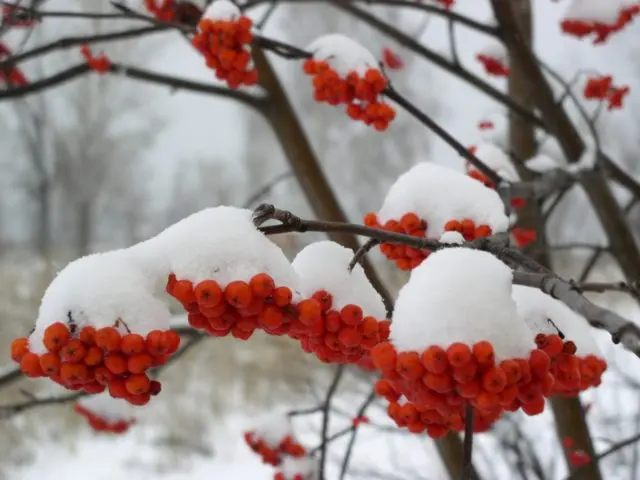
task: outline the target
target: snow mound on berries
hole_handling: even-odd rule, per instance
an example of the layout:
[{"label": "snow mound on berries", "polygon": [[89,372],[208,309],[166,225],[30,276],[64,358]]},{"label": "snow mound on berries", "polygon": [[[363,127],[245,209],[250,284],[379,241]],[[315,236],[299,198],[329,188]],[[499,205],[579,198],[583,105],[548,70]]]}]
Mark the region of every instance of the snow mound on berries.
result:
[{"label": "snow mound on berries", "polygon": [[268,273],[278,286],[286,286],[292,289],[295,299],[298,291],[299,279],[283,251],[254,226],[251,210],[226,206],[219,206],[205,209],[189,216],[169,227],[154,239],[153,247],[160,251],[169,263],[169,272],[174,273],[179,280],[184,279],[189,280],[196,284],[206,279],[212,279],[225,286],[232,281],[240,280],[247,282],[258,273]]},{"label": "snow mound on berries", "polygon": [[491,143],[484,143],[477,146],[475,152],[475,156],[479,159],[486,165],[497,173],[502,179],[513,182],[521,180],[516,170],[507,154],[502,149],[496,145]]},{"label": "snow mound on berries", "polygon": [[607,25],[613,25],[617,23],[618,18],[620,11],[629,3],[622,0],[573,0],[568,6],[564,16],[565,19],[601,23]]},{"label": "snow mound on berries", "polygon": [[513,285],[513,297],[516,303],[518,312],[534,333],[558,334],[558,329],[565,335],[566,339],[574,342],[577,348],[577,354],[581,356],[592,354],[597,356],[601,356],[600,350],[591,334],[587,320],[560,301],[543,292],[536,288],[518,285]]},{"label": "snow mound on berries", "polygon": [[133,263],[127,249],[108,252],[89,255],[73,261],[57,274],[43,295],[34,331],[29,338],[30,349],[33,353],[42,354],[47,351],[43,343],[44,332],[48,326],[56,322],[64,323],[73,320],[80,330],[83,326],[89,325],[99,328],[113,325],[120,318],[132,332],[144,335],[155,329],[166,331],[169,327],[171,315],[167,306],[160,300],[154,297],[154,279],[147,276]]},{"label": "snow mound on berries", "polygon": [[256,440],[262,440],[269,448],[276,449],[286,437],[293,435],[293,428],[290,418],[286,413],[274,412],[259,416],[254,426],[250,430],[254,435]]},{"label": "snow mound on berries", "polygon": [[503,43],[496,40],[491,40],[484,45],[477,54],[479,55],[491,58],[497,60],[501,64],[508,67],[508,56],[507,51]]},{"label": "snow mound on berries", "polygon": [[510,224],[505,212],[503,202],[495,191],[486,187],[482,183],[454,170],[431,163],[419,163],[399,177],[389,191],[377,216],[382,224],[391,219],[398,220],[406,213],[414,212],[428,223],[428,237],[439,238],[444,231],[444,225],[451,220],[471,219],[477,225],[487,224],[491,228],[493,233],[504,232]]},{"label": "snow mound on berries", "polygon": [[449,231],[443,233],[439,239],[439,242],[447,244],[454,244],[461,245],[465,242],[464,238],[462,234],[456,231]]},{"label": "snow mound on berries", "polygon": [[354,254],[352,250],[332,241],[320,241],[308,245],[298,253],[292,263],[301,280],[302,291],[307,298],[317,291],[324,290],[331,294],[333,298],[333,309],[339,310],[349,303],[359,306],[365,316],[372,316],[378,319],[386,319],[386,312],[383,301],[378,293],[368,280],[362,267],[357,263],[350,273],[348,267]]},{"label": "snow mound on berries", "polygon": [[512,358],[527,358],[530,351],[536,348],[529,328],[519,316],[512,295],[512,273],[508,266],[487,252],[463,248],[450,248],[433,253],[411,273],[409,281],[399,292],[391,325],[390,339],[398,351],[423,351],[431,345],[438,345],[444,348],[453,343],[460,342],[471,345],[480,341],[488,341],[493,345],[497,360]]},{"label": "snow mound on berries", "polygon": [[242,14],[238,6],[229,0],[214,0],[208,7],[203,14],[202,18],[215,21],[219,20],[226,21],[233,21],[238,19]]},{"label": "snow mound on berries", "polygon": [[330,66],[334,70],[341,76],[345,77],[351,72],[355,72],[362,77],[369,68],[379,68],[379,63],[375,56],[368,50],[357,42],[346,36],[341,34],[327,34],[318,38],[308,45],[306,50],[312,52],[314,60],[326,61]]},{"label": "snow mound on berries", "polygon": [[317,478],[318,470],[318,462],[312,457],[306,456],[297,458],[288,456],[283,459],[282,464],[278,467],[280,472],[283,474],[286,480],[294,480],[297,476],[301,476],[303,480],[314,480]]},{"label": "snow mound on berries", "polygon": [[109,422],[126,421],[136,421],[136,416],[134,407],[126,401],[122,399],[118,399],[111,397],[107,392],[102,394],[86,396],[81,398],[78,402],[78,404],[94,414]]}]

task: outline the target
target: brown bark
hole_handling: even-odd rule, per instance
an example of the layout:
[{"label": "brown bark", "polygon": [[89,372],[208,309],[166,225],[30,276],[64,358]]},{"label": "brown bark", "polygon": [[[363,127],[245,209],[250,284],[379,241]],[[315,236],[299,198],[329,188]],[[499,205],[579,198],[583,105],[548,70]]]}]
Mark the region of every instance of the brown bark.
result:
[{"label": "brown bark", "polygon": [[[595,454],[584,411],[579,398],[553,397],[550,402],[555,418],[556,431],[561,443],[564,438],[570,438],[574,441],[575,447],[584,451],[593,459]],[[518,212],[520,227],[534,229],[538,235],[536,241],[529,246],[527,254],[546,267],[551,268],[546,239],[545,224],[540,205],[530,202],[525,208]],[[535,86],[531,83],[526,70],[521,63],[518,52],[511,50],[509,57],[511,71],[509,79],[509,94],[513,100],[526,108],[533,110],[534,98],[532,90]],[[535,132],[532,124],[521,117],[511,113],[509,123],[510,147],[516,157],[523,160],[535,155]],[[512,5],[514,15],[518,24],[520,38],[529,48],[532,44],[532,10],[530,0],[513,0]],[[602,480],[597,462],[593,463],[575,472],[575,479],[580,480]],[[517,165],[520,174],[525,180],[529,180],[526,170],[521,165]],[[575,470],[570,463],[567,451],[563,449],[569,470]]]},{"label": "brown bark", "polygon": [[[265,114],[273,127],[288,160],[316,216],[324,220],[347,222],[346,217],[323,171],[300,122],[278,77],[265,55],[260,49],[254,48],[253,53],[254,62],[259,73],[260,83],[268,92],[270,101],[265,110]],[[460,478],[463,463],[462,444],[458,436],[453,433],[436,443],[443,461],[452,479]],[[370,281],[383,297],[391,298],[377,273],[367,259],[363,257],[362,264]],[[328,233],[331,239],[355,250],[361,245],[354,235],[336,232]],[[480,479],[476,474],[474,478]]]}]

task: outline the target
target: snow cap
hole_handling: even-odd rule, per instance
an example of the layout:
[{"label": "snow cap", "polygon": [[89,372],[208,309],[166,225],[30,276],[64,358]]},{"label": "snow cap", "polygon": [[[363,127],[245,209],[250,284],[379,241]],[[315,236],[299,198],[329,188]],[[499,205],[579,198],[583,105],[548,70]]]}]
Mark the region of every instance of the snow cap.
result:
[{"label": "snow cap", "polygon": [[146,275],[131,259],[127,250],[117,250],[111,252],[92,254],[70,262],[53,280],[45,292],[42,299],[34,331],[29,338],[30,350],[40,355],[47,351],[43,343],[44,332],[49,325],[58,322],[66,323],[71,320],[76,324],[79,330],[88,325],[98,328],[113,326],[118,319],[122,320],[132,332],[144,335],[154,329],[169,330],[170,314],[168,307],[160,300],[153,296],[155,280]]},{"label": "snow cap", "polygon": [[332,241],[318,241],[307,246],[299,252],[292,263],[301,280],[302,290],[305,296],[309,297],[318,290],[324,290],[333,296],[333,309],[339,310],[349,303],[359,306],[365,316],[372,316],[379,320],[386,318],[386,311],[381,297],[369,281],[360,265],[356,264],[351,272],[347,269],[354,254],[352,250]]},{"label": "snow cap", "polygon": [[378,215],[379,220],[383,224],[390,219],[399,220],[405,213],[414,212],[428,223],[428,237],[439,238],[444,231],[445,224],[451,220],[471,219],[477,225],[488,225],[494,234],[506,231],[509,225],[502,200],[495,191],[486,187],[480,182],[452,169],[432,163],[423,162],[416,165],[399,177],[389,190]]},{"label": "snow cap", "polygon": [[398,351],[423,351],[433,344],[446,348],[452,343],[461,342],[470,345],[480,341],[489,341],[493,346],[498,361],[510,358],[527,358],[531,350],[536,349],[531,332],[517,312],[515,303],[512,298],[512,273],[508,266],[487,252],[463,248],[450,248],[434,252],[412,272],[409,281],[399,292],[391,325],[390,340]]},{"label": "snow cap", "polygon": [[206,279],[216,280],[223,287],[233,281],[241,280],[247,282],[258,273],[265,273],[271,276],[277,286],[287,286],[292,290],[295,299],[299,288],[299,278],[281,248],[272,242],[254,226],[251,210],[226,206],[219,206],[202,210],[189,216],[169,227],[155,238],[151,248],[157,249],[157,254],[169,262],[168,271],[175,274],[178,279],[187,279],[196,284]]},{"label": "snow cap", "polygon": [[360,44],[352,39],[344,35],[335,33],[321,36],[309,44],[306,49],[312,53],[315,60],[322,61],[326,61],[340,76],[345,77],[351,72],[355,72],[362,77],[370,68],[379,69],[379,63],[375,56],[368,50]]},{"label": "snow cap", "polygon": [[598,356],[602,355],[591,333],[589,324],[585,318],[560,301],[543,292],[536,288],[518,285],[513,285],[513,297],[516,303],[518,312],[535,335],[539,333],[550,334],[558,334],[558,330],[564,334],[566,340],[573,341],[577,348],[576,354],[580,356],[593,355]]}]

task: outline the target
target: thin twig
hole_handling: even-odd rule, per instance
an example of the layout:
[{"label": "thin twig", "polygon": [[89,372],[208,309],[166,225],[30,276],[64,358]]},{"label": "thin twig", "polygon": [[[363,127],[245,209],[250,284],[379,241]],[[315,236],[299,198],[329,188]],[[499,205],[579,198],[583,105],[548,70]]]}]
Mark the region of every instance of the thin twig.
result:
[{"label": "thin twig", "polygon": [[[350,437],[342,463],[340,473],[339,480],[343,480],[347,473],[350,460],[357,436],[358,430],[358,425],[357,423],[352,426],[351,437]],[[376,396],[373,389],[369,395],[356,414],[356,418],[359,418],[363,416],[369,406],[374,400]]]},{"label": "thin twig", "polygon": [[319,480],[325,480],[325,470],[326,454],[330,413],[331,403],[333,397],[336,392],[345,370],[345,366],[340,364],[337,368],[332,382],[327,392],[327,393],[323,408],[322,433],[320,451]]},{"label": "thin twig", "polygon": [[370,239],[362,245],[355,253],[348,266],[349,271],[352,271],[353,269],[368,252],[380,243],[377,239]]}]

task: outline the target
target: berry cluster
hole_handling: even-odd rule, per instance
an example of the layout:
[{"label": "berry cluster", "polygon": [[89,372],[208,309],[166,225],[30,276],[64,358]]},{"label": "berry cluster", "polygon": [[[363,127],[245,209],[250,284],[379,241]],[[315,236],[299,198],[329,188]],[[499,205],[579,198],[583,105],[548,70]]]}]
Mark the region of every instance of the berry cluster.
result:
[{"label": "berry cluster", "polygon": [[396,114],[393,108],[387,104],[380,101],[380,96],[389,83],[382,72],[376,68],[369,68],[363,76],[351,71],[344,79],[325,61],[320,61],[313,59],[307,59],[304,64],[304,72],[313,77],[314,97],[317,102],[333,105],[347,104],[346,112],[352,119],[363,122],[367,125],[372,125],[377,131],[383,131],[387,129],[390,122],[394,120]]},{"label": "berry cluster", "polygon": [[261,329],[269,334],[278,336],[287,334],[291,323],[296,317],[296,308],[292,303],[293,293],[288,287],[275,285],[274,280],[267,274],[261,273],[252,277],[249,282],[235,281],[223,286],[214,280],[204,280],[195,285],[190,280],[178,280],[173,274],[169,276],[166,291],[180,302],[188,313],[189,324],[196,329],[205,330],[212,336],[223,337],[230,335],[242,340],[248,340],[256,329]]},{"label": "berry cluster", "polygon": [[77,403],[74,407],[75,411],[86,418],[89,424],[95,431],[119,434],[124,433],[128,430],[131,425],[135,424],[135,420],[120,420],[114,421],[106,419]]},{"label": "berry cluster", "polygon": [[497,364],[492,343],[481,341],[471,346],[461,343],[453,343],[445,349],[434,345],[421,352],[412,351],[398,352],[391,343],[382,343],[371,350],[373,362],[383,375],[376,385],[376,393],[389,401],[388,414],[401,427],[405,427],[415,433],[427,432],[431,437],[439,438],[450,430],[461,431],[464,427],[464,416],[465,404],[469,403],[474,409],[474,431],[483,432],[506,411],[516,411],[521,408],[527,415],[536,415],[544,411],[544,397],[551,393],[554,383],[549,355],[539,349],[533,350],[528,359],[519,358],[505,360]]},{"label": "berry cluster", "polygon": [[205,280],[194,286],[189,280],[177,280],[174,274],[170,276],[166,288],[168,293],[181,302],[187,312],[190,325],[197,329],[205,330],[213,336],[222,337],[230,334],[236,338],[246,340],[250,338],[255,330],[260,329],[271,335],[279,336],[286,335],[299,341],[303,349],[309,353],[313,352],[322,361],[328,363],[352,363],[361,359],[366,352],[389,334],[388,322],[380,322],[373,317],[364,317],[361,307],[354,305],[346,305],[339,311],[332,309],[333,296],[325,291],[316,292],[312,297],[293,304],[292,290],[283,286],[276,286],[272,277],[265,273],[259,273],[251,278],[249,282],[234,281],[223,287],[214,280]]},{"label": "berry cluster", "polygon": [[516,244],[520,247],[525,247],[533,242],[537,239],[537,234],[535,230],[531,229],[527,229],[519,227],[511,228],[510,234],[511,233]]},{"label": "berry cluster", "polygon": [[242,85],[250,86],[256,84],[258,79],[257,70],[251,66],[251,55],[249,47],[253,39],[251,31],[253,21],[245,16],[241,16],[236,20],[213,20],[205,17],[198,23],[198,33],[193,37],[192,42],[194,46],[205,58],[207,66],[214,70],[217,78],[226,81],[230,88],[237,88]]},{"label": "berry cluster", "polygon": [[382,56],[384,65],[387,69],[392,70],[400,70],[404,67],[404,63],[401,57],[390,48],[384,48],[382,52]]},{"label": "berry cluster", "polygon": [[[26,77],[20,69],[14,66],[7,65],[5,68],[0,69],[0,81],[10,87],[26,86],[29,83]],[[11,58],[12,54],[11,50],[2,42],[0,42],[0,61],[4,61]]]},{"label": "berry cluster", "polygon": [[[381,229],[395,233],[400,233],[423,238],[427,238],[428,223],[413,212],[408,212],[399,220],[388,220],[383,226],[379,221],[375,213],[367,213],[364,218],[364,224],[369,227]],[[380,250],[387,259],[395,262],[397,267],[402,270],[411,270],[417,267],[431,252],[427,249],[418,249],[407,246],[388,243],[381,243]],[[493,230],[487,225],[476,225],[471,219],[465,219],[461,221],[451,220],[445,224],[444,231],[453,231],[461,233],[466,241],[490,236]]]},{"label": "berry cluster", "polygon": [[633,20],[634,16],[640,14],[640,4],[635,4],[621,9],[618,15],[617,21],[611,25],[598,22],[580,20],[576,19],[566,19],[561,22],[561,28],[564,33],[580,38],[594,35],[593,43],[598,44],[606,42],[610,35],[620,31]]},{"label": "berry cluster", "polygon": [[276,447],[271,446],[256,434],[252,432],[245,432],[244,437],[245,441],[252,451],[259,455],[264,463],[276,467],[282,463],[283,457],[288,456],[296,458],[302,457],[306,455],[306,449],[290,436],[285,437]]},{"label": "berry cluster", "polygon": [[580,467],[590,463],[591,459],[587,453],[580,449],[575,449],[575,443],[571,437],[565,437],[562,442],[563,446],[568,454],[569,463],[574,467]]},{"label": "berry cluster", "polygon": [[160,383],[149,378],[146,373],[149,368],[164,364],[179,347],[180,337],[176,332],[155,330],[148,333],[145,337],[139,334],[128,332],[122,336],[118,328],[125,324],[119,319],[114,326],[97,329],[91,326],[86,326],[79,330],[76,324],[69,325],[59,322],[49,325],[44,332],[43,342],[47,352],[41,355],[30,352],[28,338],[21,338],[14,340],[11,346],[11,358],[20,364],[21,371],[28,377],[47,377],[70,390],[82,390],[90,394],[102,393],[107,387],[111,397],[124,399],[134,405],[146,405],[152,395],[157,395],[161,389]]},{"label": "berry cluster", "polygon": [[593,355],[582,357],[576,356],[576,345],[571,341],[565,341],[558,335],[538,334],[535,339],[536,345],[549,356],[551,363],[551,373],[554,377],[555,381],[553,389],[553,394],[572,397],[589,388],[600,385],[602,375],[608,366],[605,361]]},{"label": "berry cluster", "polygon": [[304,351],[315,354],[318,359],[325,363],[355,363],[362,359],[367,352],[381,341],[387,340],[389,336],[390,321],[379,321],[371,316],[364,316],[361,308],[353,304],[347,304],[339,310],[332,308],[332,296],[323,290],[314,294],[312,298],[303,300],[298,306],[299,316],[299,322],[291,328],[289,336],[299,340]]},{"label": "berry cluster", "polygon": [[628,94],[630,90],[628,86],[616,87],[613,84],[613,78],[609,75],[598,77],[589,77],[586,83],[583,94],[586,99],[605,100],[608,102],[608,110],[618,109],[622,108],[624,97]]},{"label": "berry cluster", "polygon": [[[414,213],[409,212],[403,215],[399,222],[395,220],[389,220],[382,225],[379,221],[375,213],[367,213],[364,218],[364,224],[369,227],[376,228],[391,232],[405,234],[421,238],[425,238],[427,235],[428,224]],[[426,249],[418,249],[411,247],[389,243],[381,243],[380,250],[387,259],[394,261],[397,267],[402,270],[411,270],[421,264],[424,259],[430,254],[430,250]]]},{"label": "berry cluster", "polygon": [[483,66],[487,74],[495,76],[508,76],[510,73],[510,68],[506,66],[499,60],[495,57],[483,54],[478,54],[476,58]]},{"label": "berry cluster", "polygon": [[81,47],[81,52],[87,63],[90,68],[95,71],[99,73],[107,73],[111,66],[111,62],[109,58],[104,54],[98,56],[94,56],[91,51],[88,45],[86,44]]},{"label": "berry cluster", "polygon": [[[496,190],[496,186],[494,182],[481,172],[473,167],[469,164],[466,165],[467,176],[476,180],[480,182],[488,188]],[[511,200],[511,204],[512,208],[518,209],[524,207],[526,204],[526,200],[521,197],[513,197]]]},{"label": "berry cluster", "polygon": [[144,4],[147,10],[158,20],[166,22],[170,22],[174,21],[176,9],[175,0],[160,0],[160,3],[156,0],[144,0]]}]

